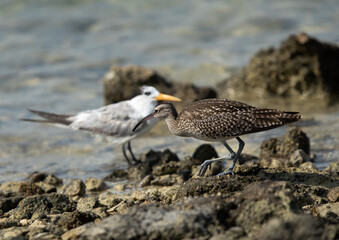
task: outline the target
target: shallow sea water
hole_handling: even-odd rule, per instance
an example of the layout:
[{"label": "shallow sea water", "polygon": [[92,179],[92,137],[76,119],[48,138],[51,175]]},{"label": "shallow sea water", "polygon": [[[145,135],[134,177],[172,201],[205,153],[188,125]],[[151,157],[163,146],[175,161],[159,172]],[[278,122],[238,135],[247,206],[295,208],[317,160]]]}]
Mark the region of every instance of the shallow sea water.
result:
[{"label": "shallow sea water", "polygon": [[[107,142],[97,141],[87,134],[38,124],[33,124],[17,121],[21,118],[32,117],[27,108],[66,113],[70,113],[102,106],[103,102],[101,79],[112,64],[130,65],[135,64],[155,69],[167,77],[175,81],[193,82],[199,85],[213,86],[247,63],[252,55],[261,48],[278,45],[291,34],[304,31],[324,41],[339,43],[339,34],[337,30],[339,19],[339,5],[337,1],[288,1],[274,2],[266,0],[262,1],[163,1],[124,1],[106,0],[92,1],[0,0],[0,182],[23,179],[35,171],[51,172],[64,179],[93,177],[102,178],[114,168],[126,167],[119,146],[112,146]],[[311,149],[317,156],[316,166],[322,169],[331,161],[339,160],[339,110],[325,111],[321,113],[307,113],[305,122],[300,124],[311,140]],[[164,130],[162,134],[151,134],[131,142],[137,155],[151,148],[158,150],[169,148],[181,156],[190,155],[201,142],[197,140],[175,137]],[[286,132],[287,127],[266,132],[245,136],[246,146],[244,153],[258,154],[261,141],[269,137],[281,136]],[[214,144],[220,156],[225,150],[220,144]],[[230,144],[235,147],[235,141]]]}]

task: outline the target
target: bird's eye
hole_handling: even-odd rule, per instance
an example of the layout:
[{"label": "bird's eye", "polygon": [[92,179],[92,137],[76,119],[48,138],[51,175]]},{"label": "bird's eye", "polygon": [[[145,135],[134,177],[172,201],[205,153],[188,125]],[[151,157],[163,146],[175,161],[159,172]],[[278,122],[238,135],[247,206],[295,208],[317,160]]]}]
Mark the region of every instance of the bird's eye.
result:
[{"label": "bird's eye", "polygon": [[154,113],[158,113],[159,111],[160,110],[156,109],[155,108]]},{"label": "bird's eye", "polygon": [[145,92],[144,94],[148,96],[152,93],[150,92]]}]

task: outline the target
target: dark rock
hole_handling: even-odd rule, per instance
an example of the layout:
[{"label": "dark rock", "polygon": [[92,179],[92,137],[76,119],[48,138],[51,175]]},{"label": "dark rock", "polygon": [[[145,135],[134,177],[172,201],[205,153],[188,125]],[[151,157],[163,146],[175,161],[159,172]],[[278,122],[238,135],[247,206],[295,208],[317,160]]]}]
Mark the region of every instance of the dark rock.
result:
[{"label": "dark rock", "polygon": [[224,200],[217,198],[209,198],[207,199],[201,199],[193,201],[189,201],[184,204],[171,207],[159,207],[152,205],[130,209],[124,214],[116,214],[103,220],[102,222],[89,226],[87,230],[80,235],[80,239],[187,239],[208,238],[221,231],[229,227],[231,221],[229,212],[234,206],[225,202]]},{"label": "dark rock", "polygon": [[44,216],[48,214],[60,214],[66,212],[74,211],[77,205],[67,196],[62,194],[50,193],[52,194],[47,194],[31,196],[23,199],[15,210],[11,218],[18,220],[26,218],[27,219],[35,219]]},{"label": "dark rock", "polygon": [[279,138],[271,138],[264,141],[261,145],[261,150],[260,157],[262,166],[272,166],[273,160],[275,159],[281,162],[283,167],[295,166],[297,167],[307,160],[311,160],[309,156],[310,152],[310,144],[309,139],[305,133],[301,129],[297,128],[293,128],[283,136]]},{"label": "dark rock", "polygon": [[38,186],[35,184],[29,183],[25,183],[20,186],[19,192],[24,194],[26,196],[30,196],[35,195],[44,194],[45,192],[42,187]]},{"label": "dark rock", "polygon": [[57,222],[56,224],[61,227],[68,230],[71,229],[75,228],[87,223],[94,221],[97,218],[93,214],[86,212],[72,211],[74,212],[66,212],[62,214],[60,218]]},{"label": "dark rock", "polygon": [[7,198],[0,198],[0,207],[1,213],[0,215],[2,215],[7,212],[15,208],[16,208],[19,203],[23,198],[24,197],[11,197]]},{"label": "dark rock", "polygon": [[104,178],[104,181],[113,181],[115,180],[128,178],[128,171],[124,169],[113,169],[113,171],[108,175]]},{"label": "dark rock", "polygon": [[94,178],[87,178],[85,181],[86,190],[89,191],[95,192],[96,191],[100,191],[104,190],[107,186],[105,182],[102,180]]},{"label": "dark rock", "polygon": [[58,178],[52,174],[49,174],[41,172],[34,172],[28,177],[30,182],[32,183],[43,182],[50,185],[57,186],[58,186],[62,185],[62,179]]},{"label": "dark rock", "polygon": [[208,160],[214,158],[218,158],[218,155],[216,151],[212,145],[208,144],[202,144],[196,149],[192,156],[193,162],[194,164],[198,165],[202,164],[205,160]]},{"label": "dark rock", "polygon": [[303,33],[300,33],[295,35],[291,35],[287,40],[283,41],[280,47],[276,49],[272,48],[262,50],[253,56],[248,65],[244,68],[236,75],[224,81],[219,87],[221,97],[243,99],[253,98],[253,100],[262,99],[267,101],[267,97],[278,97],[286,102],[292,100],[288,103],[294,106],[298,101],[306,103],[313,103],[312,108],[321,107],[321,103],[330,104],[339,100],[339,95],[337,89],[339,89],[339,81],[336,80],[339,75],[338,61],[339,57],[339,47],[333,44],[322,42]]},{"label": "dark rock", "polygon": [[65,194],[74,197],[83,197],[85,194],[86,190],[86,186],[82,180],[80,179],[73,179],[65,188],[63,192]]},{"label": "dark rock", "polygon": [[198,87],[190,83],[170,82],[153,70],[152,70],[138,66],[121,66],[113,65],[109,71],[105,75],[103,80],[104,86],[105,103],[108,104],[113,103],[131,98],[138,94],[140,86],[147,85],[156,87],[161,92],[175,96],[183,100],[179,105],[185,105],[189,102],[207,98],[215,98],[217,95],[214,89],[206,87]]},{"label": "dark rock", "polygon": [[152,176],[153,175],[148,175],[144,177],[140,182],[140,187],[145,187],[150,185],[151,184]]}]

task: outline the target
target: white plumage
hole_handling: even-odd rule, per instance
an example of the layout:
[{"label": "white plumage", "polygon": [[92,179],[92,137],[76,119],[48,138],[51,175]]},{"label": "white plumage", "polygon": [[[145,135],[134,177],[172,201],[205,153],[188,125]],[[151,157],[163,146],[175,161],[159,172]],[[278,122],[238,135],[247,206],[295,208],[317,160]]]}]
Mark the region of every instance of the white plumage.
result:
[{"label": "white plumage", "polygon": [[146,122],[136,132],[132,132],[133,127],[145,116],[153,112],[155,106],[160,100],[175,101],[181,101],[179,99],[169,95],[161,94],[156,88],[149,86],[144,86],[140,88],[141,94],[131,99],[112,104],[96,109],[83,111],[73,115],[64,115],[32,110],[28,110],[44,118],[44,120],[26,119],[21,119],[25,121],[49,123],[58,126],[65,126],[74,130],[82,130],[91,132],[96,134],[100,134],[110,136],[114,144],[123,144],[123,153],[129,164],[132,164],[126,153],[126,145],[128,148],[134,163],[138,163],[131,149],[130,142],[132,139],[149,130],[156,124],[157,119],[153,119]]}]

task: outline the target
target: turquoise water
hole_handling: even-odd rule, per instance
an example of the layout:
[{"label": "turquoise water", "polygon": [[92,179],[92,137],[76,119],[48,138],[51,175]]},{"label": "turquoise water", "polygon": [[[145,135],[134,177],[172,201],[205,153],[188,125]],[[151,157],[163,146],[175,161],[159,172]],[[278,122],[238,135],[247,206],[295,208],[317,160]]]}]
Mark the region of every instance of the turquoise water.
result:
[{"label": "turquoise water", "polygon": [[[112,167],[124,167],[119,145],[112,149],[109,143],[96,141],[88,135],[37,124],[22,123],[17,119],[32,116],[25,110],[29,108],[47,110],[63,113],[74,113],[85,109],[96,108],[103,104],[101,79],[112,63],[124,65],[136,64],[155,69],[172,80],[191,82],[201,85],[213,86],[240,67],[246,65],[252,55],[261,48],[278,45],[290,34],[304,31],[324,41],[339,43],[339,1],[230,1],[116,1],[110,0],[92,1],[0,0],[0,181],[16,180],[24,178],[33,171],[49,171],[65,178],[103,177]],[[305,127],[312,141],[312,149],[318,156],[318,166],[322,168],[330,161],[337,159],[339,154],[338,112],[314,114],[317,124]],[[173,137],[165,138],[160,136],[155,139],[147,137],[147,141],[136,140],[133,144],[137,153],[152,147],[160,150],[168,146],[182,155],[188,155],[201,142]],[[278,136],[284,134],[287,129],[282,129],[247,137],[247,151],[256,153],[261,140],[273,135]],[[176,143],[183,143],[187,147],[181,147]]]}]

